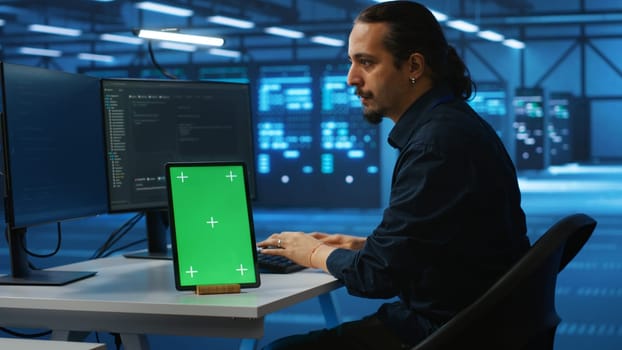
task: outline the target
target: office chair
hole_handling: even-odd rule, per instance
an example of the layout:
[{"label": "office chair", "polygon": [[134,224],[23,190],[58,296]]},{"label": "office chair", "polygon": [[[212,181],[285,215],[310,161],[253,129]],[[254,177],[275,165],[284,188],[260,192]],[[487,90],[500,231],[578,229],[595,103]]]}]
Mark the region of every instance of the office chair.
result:
[{"label": "office chair", "polygon": [[563,218],[548,229],[519,261],[479,298],[457,314],[445,324],[411,350],[471,349],[486,350],[552,350],[556,328],[561,320],[557,313],[555,305],[555,290],[557,275],[577,254],[591,235],[597,222],[586,214],[574,214]]}]

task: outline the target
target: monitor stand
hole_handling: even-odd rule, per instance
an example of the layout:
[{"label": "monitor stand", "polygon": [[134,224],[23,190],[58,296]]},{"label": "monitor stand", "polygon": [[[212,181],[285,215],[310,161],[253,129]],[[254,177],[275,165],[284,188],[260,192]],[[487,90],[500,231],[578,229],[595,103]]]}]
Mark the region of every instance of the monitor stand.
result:
[{"label": "monitor stand", "polygon": [[30,269],[28,261],[28,256],[26,252],[26,228],[7,228],[9,251],[11,262],[11,275],[0,276],[0,285],[31,285],[54,286],[60,286],[72,283],[95,275],[96,271],[71,271],[49,270],[34,270]]},{"label": "monitor stand", "polygon": [[146,230],[148,245],[148,249],[145,251],[141,251],[124,254],[125,258],[157,259],[170,260],[172,259],[172,253],[167,244],[168,230],[169,232],[168,212],[165,210],[153,210],[145,212]]}]

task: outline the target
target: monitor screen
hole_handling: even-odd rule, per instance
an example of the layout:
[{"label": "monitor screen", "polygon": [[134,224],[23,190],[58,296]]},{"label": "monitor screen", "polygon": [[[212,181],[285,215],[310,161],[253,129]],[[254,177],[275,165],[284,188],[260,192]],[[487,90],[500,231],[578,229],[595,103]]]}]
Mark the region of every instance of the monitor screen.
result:
[{"label": "monitor screen", "polygon": [[254,181],[253,127],[251,115],[249,84],[244,83],[197,81],[126,79],[102,79],[106,153],[110,212],[143,211],[168,208],[165,175],[166,162],[217,161],[242,161],[246,163],[251,187],[251,194],[254,194]]},{"label": "monitor screen", "polygon": [[24,227],[99,214],[107,212],[107,199],[99,82],[98,78],[40,68],[3,63],[4,96],[5,102],[3,115],[7,190],[7,221],[11,227]]},{"label": "monitor screen", "polygon": [[96,272],[84,271],[32,270],[29,264],[25,237],[28,227],[106,213],[108,209],[107,200],[100,90],[99,79],[88,76],[13,64],[0,63],[2,95],[1,116],[5,182],[4,201],[7,226],[6,234],[11,262],[11,274],[0,278],[0,284],[61,285],[92,276]]}]

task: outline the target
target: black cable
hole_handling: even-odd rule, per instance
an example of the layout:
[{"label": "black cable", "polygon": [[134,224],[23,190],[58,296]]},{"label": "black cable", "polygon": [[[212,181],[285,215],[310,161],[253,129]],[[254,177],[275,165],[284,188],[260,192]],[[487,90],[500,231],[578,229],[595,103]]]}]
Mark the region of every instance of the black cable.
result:
[{"label": "black cable", "polygon": [[33,252],[27,249],[25,235],[22,235],[21,238],[22,242],[22,246],[24,250],[28,255],[39,258],[47,258],[51,257],[55,255],[60,251],[62,236],[61,223],[57,221],[57,243],[56,248],[52,252],[45,254],[41,254]]},{"label": "black cable", "polygon": [[37,333],[23,333],[15,331],[12,330],[4,327],[0,327],[0,331],[4,332],[8,334],[16,337],[27,338],[37,338],[49,335],[53,332],[50,330],[45,331]]},{"label": "black cable", "polygon": [[178,79],[178,77],[170,73],[163,67],[159,64],[155,58],[151,40],[149,40],[148,43],[148,49],[152,63],[163,75],[171,79]]},{"label": "black cable", "polygon": [[142,212],[134,216],[127,221],[119,228],[112,233],[107,240],[92,258],[96,258],[101,257],[102,254],[124,236],[142,217]]},{"label": "black cable", "polygon": [[109,249],[117,242],[127,234],[140,220],[145,214],[141,212],[135,215],[127,221],[120,227],[116,230],[112,232],[106,242],[99,248],[96,251],[91,257],[91,259],[101,258],[106,252]]},{"label": "black cable", "polygon": [[105,253],[111,247],[130,231],[134,226],[142,217],[144,213],[138,213],[127,221],[119,228],[112,233],[111,234],[106,242],[95,252],[91,258],[92,259],[98,258],[102,257]]},{"label": "black cable", "polygon": [[122,340],[120,334],[118,333],[112,333],[110,334],[114,336],[115,345],[117,350],[120,350],[122,344]]}]

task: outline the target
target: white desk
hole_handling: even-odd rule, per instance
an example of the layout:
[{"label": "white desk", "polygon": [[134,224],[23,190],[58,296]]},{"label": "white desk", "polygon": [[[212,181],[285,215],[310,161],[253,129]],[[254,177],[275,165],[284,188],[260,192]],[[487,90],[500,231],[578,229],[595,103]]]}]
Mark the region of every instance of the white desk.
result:
[{"label": "white desk", "polygon": [[[189,336],[209,336],[260,339],[264,333],[264,317],[268,314],[314,297],[320,296],[324,313],[329,327],[338,322],[329,292],[342,286],[335,278],[318,270],[306,270],[291,274],[262,274],[260,288],[242,289],[241,294],[196,295],[192,292],[180,292],[175,290],[171,260],[128,259],[121,256],[87,261],[55,268],[59,270],[97,271],[97,275],[62,287],[44,286],[0,286],[0,325],[12,327],[54,329],[53,340],[82,340],[90,331],[120,332],[126,350],[149,348],[145,334],[163,334]],[[254,348],[254,341],[242,343],[246,347]]]},{"label": "white desk", "polygon": [[14,338],[0,338],[0,349],[23,350],[105,350],[106,348],[105,344],[80,342],[71,342],[48,340],[20,339]]}]

